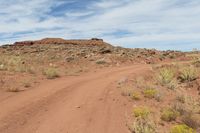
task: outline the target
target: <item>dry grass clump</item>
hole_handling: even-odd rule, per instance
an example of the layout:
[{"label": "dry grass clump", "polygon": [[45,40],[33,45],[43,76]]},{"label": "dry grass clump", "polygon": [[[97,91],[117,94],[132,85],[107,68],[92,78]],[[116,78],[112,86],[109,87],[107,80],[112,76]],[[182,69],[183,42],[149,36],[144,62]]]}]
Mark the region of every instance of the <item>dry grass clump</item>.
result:
[{"label": "dry grass clump", "polygon": [[182,115],[182,119],[181,119],[184,124],[186,124],[186,125],[191,127],[195,129],[200,129],[200,115],[199,114],[195,114],[189,113],[187,115],[186,113],[183,117]]},{"label": "dry grass clump", "polygon": [[159,102],[163,101],[164,95],[165,94],[159,91],[160,92],[156,93],[154,97],[157,102]]},{"label": "dry grass clump", "polygon": [[196,59],[191,63],[196,67],[200,67],[200,58],[198,58]]},{"label": "dry grass clump", "polygon": [[176,100],[179,102],[184,104],[186,101],[186,95],[181,94],[183,95],[180,94],[176,96]]},{"label": "dry grass clump", "polygon": [[171,67],[164,67],[160,69],[156,77],[158,82],[163,86],[165,86],[170,89],[174,90],[174,89],[178,88],[178,81],[176,79],[176,70]]},{"label": "dry grass clump", "polygon": [[156,126],[154,122],[150,119],[147,119],[146,117],[146,119],[139,117],[137,118],[136,118],[133,124],[134,125],[131,125],[130,129],[132,133],[156,133]]},{"label": "dry grass clump", "polygon": [[131,96],[132,99],[135,100],[140,100],[141,98],[141,96],[139,92],[133,92]]},{"label": "dry grass clump", "polygon": [[178,88],[179,86],[178,81],[175,79],[173,79],[170,83],[166,84],[166,87],[169,89],[174,90]]},{"label": "dry grass clump", "polygon": [[199,102],[195,99],[189,96],[184,96],[184,97],[180,99],[179,97],[179,100],[176,102],[174,102],[173,107],[176,111],[177,111],[182,115],[189,113],[199,113],[200,109]]},{"label": "dry grass clump", "polygon": [[170,108],[166,108],[162,110],[161,115],[161,119],[164,121],[170,122],[176,120],[176,119],[179,114],[180,113]]},{"label": "dry grass clump", "polygon": [[133,109],[133,113],[135,117],[147,118],[149,115],[151,113],[149,108],[145,107],[138,107]]},{"label": "dry grass clump", "polygon": [[195,130],[191,128],[186,125],[182,124],[174,126],[173,126],[170,131],[170,133],[196,133],[196,131]]},{"label": "dry grass clump", "polygon": [[182,82],[189,82],[197,79],[198,78],[198,74],[197,69],[191,66],[190,67],[186,67],[181,70],[180,73],[179,78],[181,81]]},{"label": "dry grass clump", "polygon": [[58,78],[60,76],[57,69],[52,67],[53,68],[48,68],[44,70],[43,74],[48,78],[46,79],[51,79]]},{"label": "dry grass clump", "polygon": [[104,59],[100,59],[96,61],[96,64],[103,65],[103,64],[107,64],[107,63]]},{"label": "dry grass clump", "polygon": [[174,103],[173,103],[172,107],[175,111],[179,112],[179,113],[181,116],[185,114],[187,111],[187,109],[186,109],[184,104],[180,102],[176,102]]},{"label": "dry grass clump", "polygon": [[18,92],[22,91],[18,88],[13,88],[15,87],[11,88],[8,88],[7,91],[10,92]]},{"label": "dry grass clump", "polygon": [[149,89],[146,89],[143,91],[144,95],[146,98],[151,98],[149,99],[155,98],[156,94],[157,96],[158,91],[157,90],[152,88],[147,88]]},{"label": "dry grass clump", "polygon": [[0,57],[0,70],[3,71],[18,72],[24,72],[31,73],[31,74],[35,73],[35,72],[34,68],[26,63],[26,61],[25,57],[20,56],[4,55]]},{"label": "dry grass clump", "polygon": [[199,115],[200,107],[199,102],[195,99],[191,97],[187,96],[183,96],[179,98],[178,97],[178,101],[174,103],[173,108],[175,110],[180,113],[181,117],[181,121],[185,124],[195,129],[196,129],[200,128],[200,113]]},{"label": "dry grass clump", "polygon": [[173,82],[173,80],[175,76],[175,75],[174,71],[170,68],[161,68],[159,71],[158,76],[157,77],[159,82],[163,85],[165,85],[171,83],[172,80]]}]

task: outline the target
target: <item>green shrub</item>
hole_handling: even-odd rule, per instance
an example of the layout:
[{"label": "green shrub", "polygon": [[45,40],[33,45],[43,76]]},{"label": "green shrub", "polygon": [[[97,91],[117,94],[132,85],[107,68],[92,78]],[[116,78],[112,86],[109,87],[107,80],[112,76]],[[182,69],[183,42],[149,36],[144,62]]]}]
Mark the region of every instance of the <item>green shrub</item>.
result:
[{"label": "green shrub", "polygon": [[170,133],[195,133],[197,132],[193,129],[187,126],[188,125],[180,124],[182,125],[177,125],[171,128]]},{"label": "green shrub", "polygon": [[59,77],[59,76],[58,72],[56,68],[47,68],[49,69],[44,70],[43,74],[49,79],[53,79]]},{"label": "green shrub", "polygon": [[156,128],[155,123],[148,119],[144,119],[140,117],[136,118],[136,119],[134,123],[132,129],[131,127],[131,132],[134,133],[156,133]]},{"label": "green shrub", "polygon": [[134,116],[137,117],[147,118],[149,116],[150,112],[150,110],[146,107],[136,107],[138,108],[134,108],[133,111]]},{"label": "green shrub", "polygon": [[178,112],[170,108],[165,108],[167,109],[163,109],[161,114],[161,118],[163,121],[167,121],[168,122],[176,120],[176,119],[179,114]]},{"label": "green shrub", "polygon": [[140,93],[136,92],[133,92],[131,98],[134,100],[140,100],[141,98],[141,97]]},{"label": "green shrub", "polygon": [[157,93],[158,93],[156,89],[150,89],[152,88],[148,89],[145,89],[144,92],[143,92],[145,97],[150,98],[154,98]]},{"label": "green shrub", "polygon": [[197,74],[197,70],[193,67],[187,67],[183,69],[180,71],[179,79],[183,82],[189,82],[194,80],[197,79],[198,75]]}]

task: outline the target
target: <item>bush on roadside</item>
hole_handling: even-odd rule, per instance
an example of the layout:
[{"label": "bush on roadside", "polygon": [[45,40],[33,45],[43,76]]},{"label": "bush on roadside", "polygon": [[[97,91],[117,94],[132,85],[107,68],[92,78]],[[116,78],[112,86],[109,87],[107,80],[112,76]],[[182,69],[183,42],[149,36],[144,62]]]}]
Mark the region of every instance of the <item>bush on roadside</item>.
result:
[{"label": "bush on roadside", "polygon": [[44,70],[43,74],[48,78],[46,79],[52,79],[56,78],[60,76],[56,68],[49,68],[45,70]]}]

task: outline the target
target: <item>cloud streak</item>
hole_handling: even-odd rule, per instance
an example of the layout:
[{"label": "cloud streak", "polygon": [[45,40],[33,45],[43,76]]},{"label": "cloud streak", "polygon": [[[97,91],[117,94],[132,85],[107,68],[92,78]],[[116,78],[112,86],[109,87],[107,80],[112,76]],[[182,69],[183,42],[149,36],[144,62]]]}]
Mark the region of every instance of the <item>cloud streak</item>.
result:
[{"label": "cloud streak", "polygon": [[0,2],[0,43],[10,43],[21,40],[39,39],[45,37],[62,37],[67,39],[76,38],[74,39],[83,38],[88,38],[97,37],[102,38],[111,43],[127,47],[140,47],[155,48],[164,50],[169,49],[186,50],[190,50],[193,48],[200,48],[200,24],[199,26],[200,18],[200,2],[193,0],[173,0],[175,1],[167,0],[104,0],[70,0],[66,2],[65,0],[36,0],[32,1],[20,0],[8,0]]}]

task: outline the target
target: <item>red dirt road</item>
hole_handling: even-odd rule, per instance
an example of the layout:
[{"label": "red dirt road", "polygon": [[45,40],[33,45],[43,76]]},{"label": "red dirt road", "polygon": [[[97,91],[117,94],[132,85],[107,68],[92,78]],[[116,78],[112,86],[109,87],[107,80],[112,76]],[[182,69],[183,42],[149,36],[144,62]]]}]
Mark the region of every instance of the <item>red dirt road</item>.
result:
[{"label": "red dirt road", "polygon": [[67,77],[54,80],[50,80],[33,89],[15,94],[8,97],[0,97],[0,133],[124,133],[128,132],[126,125],[125,117],[126,111],[130,110],[130,107],[124,106],[128,103],[125,97],[121,96],[119,90],[113,85],[121,78],[133,74],[137,74],[149,69],[149,65],[133,65],[133,66],[109,68],[75,77]]}]

